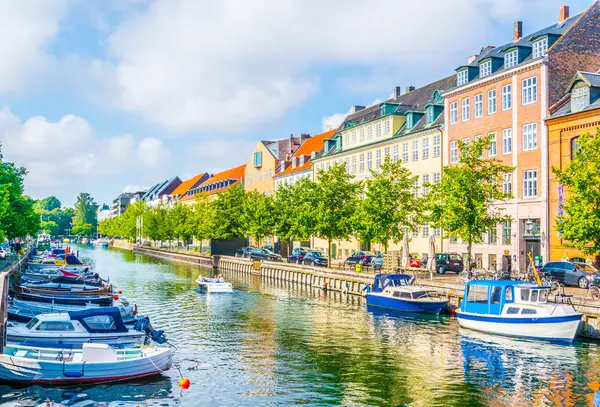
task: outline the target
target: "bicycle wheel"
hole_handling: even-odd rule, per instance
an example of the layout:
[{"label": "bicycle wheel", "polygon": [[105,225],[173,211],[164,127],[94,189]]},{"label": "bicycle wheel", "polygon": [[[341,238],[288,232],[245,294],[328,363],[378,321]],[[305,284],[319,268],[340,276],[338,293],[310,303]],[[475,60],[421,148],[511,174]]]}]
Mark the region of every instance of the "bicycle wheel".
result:
[{"label": "bicycle wheel", "polygon": [[592,299],[596,300],[600,299],[600,288],[596,286],[592,286],[589,288],[589,292]]},{"label": "bicycle wheel", "polygon": [[[553,292],[557,290],[560,290],[561,286],[561,284],[557,281],[553,280],[552,282],[551,280],[550,287],[551,287],[550,291]],[[600,295],[600,291],[599,289],[599,293]]]}]

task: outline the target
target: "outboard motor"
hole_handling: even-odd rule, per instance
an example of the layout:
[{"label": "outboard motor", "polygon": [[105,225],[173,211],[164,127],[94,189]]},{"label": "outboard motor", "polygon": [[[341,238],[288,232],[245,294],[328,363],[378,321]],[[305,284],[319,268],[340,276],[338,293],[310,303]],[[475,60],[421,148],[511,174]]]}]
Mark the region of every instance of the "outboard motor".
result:
[{"label": "outboard motor", "polygon": [[153,341],[159,344],[164,344],[167,340],[163,330],[155,330],[152,326],[150,322],[149,317],[144,316],[138,318],[135,325],[134,329],[146,333],[146,345],[149,341]]}]

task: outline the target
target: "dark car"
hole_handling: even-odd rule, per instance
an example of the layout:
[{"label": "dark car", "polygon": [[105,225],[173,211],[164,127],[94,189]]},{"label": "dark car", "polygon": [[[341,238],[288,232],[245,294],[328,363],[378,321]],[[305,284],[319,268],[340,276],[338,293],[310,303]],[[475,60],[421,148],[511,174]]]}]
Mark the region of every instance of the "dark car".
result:
[{"label": "dark car", "polygon": [[376,253],[369,251],[355,251],[352,255],[345,259],[344,263],[345,265],[366,264],[370,264],[373,258],[377,256]]},{"label": "dark car", "polygon": [[309,249],[300,247],[294,249],[287,259],[288,263],[297,263],[301,264],[304,257]]},{"label": "dark car", "polygon": [[264,260],[277,261],[281,261],[281,256],[270,251],[265,249],[254,248],[249,252],[248,257],[249,257],[253,260]]},{"label": "dark car", "polygon": [[304,256],[301,264],[307,265],[327,267],[328,265],[328,257],[324,252],[316,250],[308,250]]},{"label": "dark car", "polygon": [[574,263],[566,261],[560,261],[556,262],[547,262],[539,271],[553,277],[563,284],[574,286],[578,286],[585,289],[592,285],[600,285],[600,272],[593,267],[584,263]]},{"label": "dark car", "polygon": [[242,257],[244,258],[249,257],[250,252],[254,249],[256,248],[254,247],[243,247],[239,249],[238,249],[235,254],[235,257]]},{"label": "dark car", "polygon": [[463,259],[459,254],[455,253],[435,253],[434,268],[440,274],[444,274],[448,271],[456,272],[457,274],[463,271],[464,267]]}]

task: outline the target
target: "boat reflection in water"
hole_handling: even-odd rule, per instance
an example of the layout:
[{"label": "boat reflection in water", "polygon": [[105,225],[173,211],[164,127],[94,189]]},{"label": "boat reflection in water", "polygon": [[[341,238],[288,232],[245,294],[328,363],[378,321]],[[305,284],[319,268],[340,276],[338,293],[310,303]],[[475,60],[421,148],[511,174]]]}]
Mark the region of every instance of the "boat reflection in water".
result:
[{"label": "boat reflection in water", "polygon": [[509,406],[522,405],[563,406],[578,405],[575,400],[568,401],[574,395],[570,388],[573,381],[573,371],[577,370],[578,365],[577,348],[569,344],[558,344],[531,340],[510,338],[475,332],[461,328],[459,332],[460,346],[464,360],[464,374],[466,383],[486,388],[486,393],[489,397],[488,404],[496,406]]}]

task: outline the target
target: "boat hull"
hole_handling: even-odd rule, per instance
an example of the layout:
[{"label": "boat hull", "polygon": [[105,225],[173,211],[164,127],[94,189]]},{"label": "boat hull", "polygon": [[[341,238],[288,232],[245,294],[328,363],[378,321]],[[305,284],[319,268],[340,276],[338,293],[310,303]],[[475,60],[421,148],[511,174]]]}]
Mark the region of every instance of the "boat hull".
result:
[{"label": "boat hull", "polygon": [[218,283],[206,282],[197,280],[198,287],[201,292],[212,293],[232,293],[233,291],[231,283]]},{"label": "boat hull", "polygon": [[33,336],[22,333],[16,333],[9,327],[7,330],[7,341],[24,345],[36,344],[48,344],[77,346],[80,347],[85,343],[101,343],[113,345],[125,345],[144,344],[146,335],[142,332],[132,332],[124,334],[90,334],[85,336],[65,335],[44,336],[42,335]]},{"label": "boat hull", "polygon": [[61,269],[69,272],[78,273],[83,271],[87,269],[87,270],[91,269],[91,265],[58,265],[46,264],[32,263],[28,263],[28,268],[31,270],[55,269]]},{"label": "boat hull", "polygon": [[458,311],[457,310],[456,315],[460,326],[469,329],[498,335],[555,341],[572,342],[577,332],[582,316],[581,314],[575,314],[556,317],[514,318],[480,315]]},{"label": "boat hull", "polygon": [[17,296],[23,300],[46,303],[69,305],[80,305],[84,306],[88,304],[96,304],[100,306],[112,306],[113,302],[113,296],[69,296],[47,295],[23,293],[18,293]]},{"label": "boat hull", "polygon": [[[11,382],[21,382],[45,384],[65,384],[96,383],[121,381],[160,374],[170,368],[172,363],[172,351],[168,347],[148,353],[146,357],[109,362],[82,362],[47,360],[39,360],[0,354],[0,380],[5,380]],[[69,350],[65,350],[66,355]]]},{"label": "boat hull", "polygon": [[387,296],[381,295],[378,293],[368,293],[366,296],[367,304],[368,306],[384,308],[405,312],[417,313],[438,314],[447,307],[448,300],[432,301],[419,301],[417,300],[409,301],[397,298],[391,298]]}]

